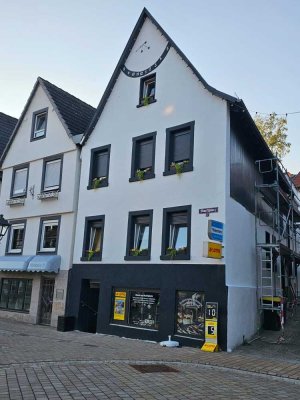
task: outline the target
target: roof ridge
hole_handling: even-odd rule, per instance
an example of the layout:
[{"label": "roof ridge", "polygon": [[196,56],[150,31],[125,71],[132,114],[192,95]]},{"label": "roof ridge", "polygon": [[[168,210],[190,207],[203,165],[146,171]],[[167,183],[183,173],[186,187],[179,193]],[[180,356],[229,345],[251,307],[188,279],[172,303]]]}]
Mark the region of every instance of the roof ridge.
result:
[{"label": "roof ridge", "polygon": [[39,76],[38,79],[39,80],[40,80],[51,85],[57,89],[63,92],[69,96],[75,99],[89,107],[90,107],[95,110],[96,110],[96,108],[84,101],[70,93],[61,88],[49,81]]}]

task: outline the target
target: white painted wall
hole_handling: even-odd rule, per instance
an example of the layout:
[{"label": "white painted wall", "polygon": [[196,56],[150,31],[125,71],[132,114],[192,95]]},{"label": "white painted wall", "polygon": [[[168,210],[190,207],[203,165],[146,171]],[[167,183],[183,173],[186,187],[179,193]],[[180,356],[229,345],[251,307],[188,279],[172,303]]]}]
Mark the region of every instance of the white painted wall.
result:
[{"label": "white painted wall", "polygon": [[[157,102],[146,107],[137,108],[139,93],[140,79],[129,78],[121,73],[103,112],[92,134],[82,150],[82,165],[79,204],[74,257],[74,262],[79,263],[82,252],[85,216],[105,214],[105,224],[102,263],[124,263],[127,232],[128,212],[153,208],[153,221],[151,263],[167,263],[160,260],[162,232],[162,214],[164,208],[192,204],[191,252],[191,263],[224,263],[224,260],[218,261],[202,257],[203,241],[207,241],[207,217],[198,214],[199,208],[215,206],[219,206],[219,213],[212,216],[221,221],[225,221],[225,155],[227,107],[226,102],[210,94],[202,85],[172,48],[166,58],[155,71],[157,84],[156,95]],[[185,173],[180,176],[163,176],[165,155],[166,128],[189,122],[195,120],[194,145],[194,171]],[[132,137],[156,131],[155,179],[129,183],[132,151]],[[89,175],[91,149],[111,143],[109,186],[95,190],[87,190]],[[128,68],[136,70],[153,64],[166,45],[166,41],[158,32],[151,22],[147,20],[136,43],[136,47],[147,40],[154,53],[147,55],[147,61],[135,62],[138,55],[133,48],[127,63]]]}]

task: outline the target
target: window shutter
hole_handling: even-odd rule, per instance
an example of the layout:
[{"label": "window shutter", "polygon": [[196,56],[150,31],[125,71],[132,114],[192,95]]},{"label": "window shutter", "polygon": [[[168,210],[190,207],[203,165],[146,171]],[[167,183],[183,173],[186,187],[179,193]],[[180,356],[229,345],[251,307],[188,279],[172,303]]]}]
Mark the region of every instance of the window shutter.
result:
[{"label": "window shutter", "polygon": [[173,159],[170,161],[179,162],[185,160],[189,160],[190,158],[190,131],[177,131],[172,134],[173,144]]},{"label": "window shutter", "polygon": [[61,164],[61,160],[59,159],[60,160],[50,161],[46,163],[44,182],[44,189],[59,188],[60,178]]},{"label": "window shutter", "polygon": [[149,225],[149,216],[147,215],[143,215],[145,216],[139,216],[135,217],[135,223],[138,224]]},{"label": "window shutter", "polygon": [[28,169],[26,168],[27,169],[16,170],[15,173],[14,180],[14,184],[13,195],[21,194],[25,194],[26,188],[27,175]]},{"label": "window shutter", "polygon": [[107,177],[108,167],[108,153],[106,150],[105,152],[101,152],[95,153],[94,157],[94,172],[93,177],[97,178],[102,177]]},{"label": "window shutter", "polygon": [[187,224],[187,213],[185,212],[181,212],[183,213],[172,213],[170,217],[170,224],[174,225],[178,225]]},{"label": "window shutter", "polygon": [[154,141],[150,140],[140,141],[138,148],[138,163],[137,168],[142,169],[148,168],[152,166],[153,143],[153,142]]}]

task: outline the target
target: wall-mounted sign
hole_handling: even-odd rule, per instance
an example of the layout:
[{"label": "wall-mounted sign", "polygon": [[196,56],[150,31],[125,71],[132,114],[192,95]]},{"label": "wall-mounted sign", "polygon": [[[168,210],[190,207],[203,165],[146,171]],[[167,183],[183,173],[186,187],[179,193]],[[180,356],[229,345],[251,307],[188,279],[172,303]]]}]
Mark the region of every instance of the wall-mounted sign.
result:
[{"label": "wall-mounted sign", "polygon": [[222,257],[222,244],[218,243],[210,242],[203,242],[203,257],[218,259],[221,259]]},{"label": "wall-mounted sign", "polygon": [[210,213],[217,213],[218,211],[218,207],[213,207],[209,208],[205,208],[199,209],[199,214],[205,214],[207,218],[208,216],[209,218]]},{"label": "wall-mounted sign", "polygon": [[224,224],[221,222],[214,220],[209,220],[208,223],[208,235],[209,239],[221,242],[223,242],[223,232]]},{"label": "wall-mounted sign", "polygon": [[126,297],[126,292],[115,292],[114,309],[114,320],[120,320],[124,321],[125,317],[125,313]]},{"label": "wall-mounted sign", "polygon": [[205,342],[201,349],[201,350],[209,352],[213,352],[218,350],[218,303],[216,302],[206,302],[205,315]]}]

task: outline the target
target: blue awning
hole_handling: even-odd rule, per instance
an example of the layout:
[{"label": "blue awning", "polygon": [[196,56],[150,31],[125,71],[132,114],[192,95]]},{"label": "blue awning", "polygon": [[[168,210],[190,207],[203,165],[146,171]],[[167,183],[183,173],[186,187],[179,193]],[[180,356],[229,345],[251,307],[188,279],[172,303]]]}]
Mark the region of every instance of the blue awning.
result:
[{"label": "blue awning", "polygon": [[61,256],[55,255],[33,255],[29,256],[14,255],[10,256],[0,256],[0,271],[28,272],[41,272],[58,273],[60,268],[61,262]]},{"label": "blue awning", "polygon": [[49,272],[58,273],[60,268],[61,260],[61,256],[57,255],[38,255],[33,258],[29,263],[27,270],[29,272]]},{"label": "blue awning", "polygon": [[30,261],[35,257],[33,256],[29,256],[13,255],[11,256],[1,256],[0,259],[0,271],[26,271]]}]

